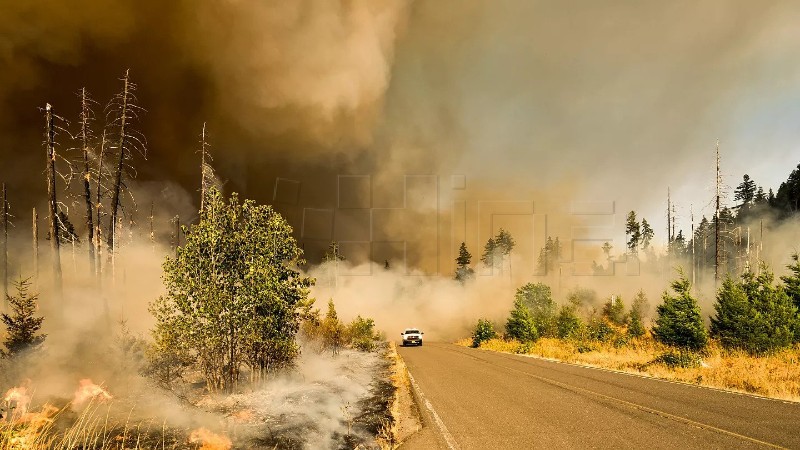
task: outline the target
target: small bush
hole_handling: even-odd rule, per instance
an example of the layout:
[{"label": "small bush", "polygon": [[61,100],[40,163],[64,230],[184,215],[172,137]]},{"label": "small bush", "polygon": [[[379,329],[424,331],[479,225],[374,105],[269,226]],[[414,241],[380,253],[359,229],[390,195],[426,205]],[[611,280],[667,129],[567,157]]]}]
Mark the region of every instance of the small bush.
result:
[{"label": "small bush", "polygon": [[363,318],[359,315],[351,323],[348,327],[346,335],[350,338],[352,347],[358,350],[365,351],[371,351],[376,347],[376,342],[379,338],[376,334],[374,328],[375,325],[373,319],[369,318]]},{"label": "small bush", "polygon": [[480,344],[496,337],[496,333],[493,326],[491,322],[486,319],[479,319],[476,325],[472,335],[472,347],[476,348],[480,347]]},{"label": "small bush", "polygon": [[665,291],[663,295],[663,303],[657,307],[657,317],[652,332],[655,339],[666,345],[695,351],[704,349],[708,343],[708,336],[697,301],[691,294],[691,284],[683,272],[679,270],[679,278],[672,282],[671,286],[676,295],[671,295]]},{"label": "small bush", "polygon": [[511,312],[506,324],[506,330],[508,337],[515,339],[521,342],[529,342],[536,341],[539,337],[539,333],[536,327],[534,319],[529,309],[523,303],[519,298],[514,303],[514,308]]},{"label": "small bush", "polygon": [[588,338],[595,341],[606,342],[615,336],[615,331],[605,320],[594,318],[589,323],[587,329]]},{"label": "small bush", "polygon": [[528,354],[532,352],[533,350],[533,344],[530,342],[524,342],[526,343],[521,343],[514,351],[514,353],[519,354]]},{"label": "small bush", "polygon": [[573,306],[562,306],[556,320],[557,336],[561,339],[567,339],[575,337],[580,331],[582,324],[580,319],[577,315]]},{"label": "small bush", "polygon": [[652,362],[654,364],[662,364],[669,368],[693,368],[701,366],[702,360],[698,354],[687,351],[680,351],[670,350],[656,357]]}]

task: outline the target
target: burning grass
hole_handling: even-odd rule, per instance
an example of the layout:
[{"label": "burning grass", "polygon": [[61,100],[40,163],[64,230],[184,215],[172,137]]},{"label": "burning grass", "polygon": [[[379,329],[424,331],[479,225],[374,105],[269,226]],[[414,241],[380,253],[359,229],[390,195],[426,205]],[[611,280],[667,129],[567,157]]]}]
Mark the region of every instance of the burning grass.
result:
[{"label": "burning grass", "polygon": [[[742,352],[726,351],[713,342],[696,365],[690,364],[685,367],[669,363],[671,359],[662,357],[676,353],[649,337],[632,340],[622,345],[618,343],[590,341],[586,342],[562,340],[553,338],[543,338],[531,344],[523,344],[513,340],[493,339],[482,343],[480,349],[526,355],[622,371],[664,379],[678,381],[792,401],[800,401],[800,373],[797,369],[800,358],[800,345],[768,356],[754,357]],[[469,338],[456,343],[468,347],[472,343]]]}]

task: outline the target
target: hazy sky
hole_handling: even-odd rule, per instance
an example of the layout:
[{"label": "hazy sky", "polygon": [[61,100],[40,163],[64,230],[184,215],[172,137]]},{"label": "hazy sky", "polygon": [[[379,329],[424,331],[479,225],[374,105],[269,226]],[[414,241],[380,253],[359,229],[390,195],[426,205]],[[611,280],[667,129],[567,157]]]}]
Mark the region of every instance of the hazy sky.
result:
[{"label": "hazy sky", "polygon": [[710,215],[715,141],[720,138],[724,173],[732,190],[746,171],[763,187],[776,189],[800,160],[798,119],[800,115],[799,4],[793,1],[482,1],[446,0],[379,2],[351,0],[165,2],[125,0],[111,4],[94,0],[82,0],[68,7],[60,1],[24,2],[0,0],[0,103],[0,179],[7,180],[21,210],[43,196],[40,107],[49,102],[74,122],[77,107],[73,93],[85,84],[103,104],[118,87],[118,79],[127,67],[139,85],[139,101],[148,111],[140,124],[150,143],[149,161],[139,163],[139,180],[170,180],[194,193],[196,178],[196,139],[203,121],[209,122],[218,170],[230,187],[267,202],[274,193],[276,176],[302,180],[308,203],[330,204],[328,183],[340,173],[371,174],[382,181],[408,174],[466,175],[470,198],[486,200],[551,195],[561,201],[615,201],[620,220],[632,208],[647,217],[663,240],[666,189],[671,185],[683,228],[688,231],[689,203],[698,214]]}]

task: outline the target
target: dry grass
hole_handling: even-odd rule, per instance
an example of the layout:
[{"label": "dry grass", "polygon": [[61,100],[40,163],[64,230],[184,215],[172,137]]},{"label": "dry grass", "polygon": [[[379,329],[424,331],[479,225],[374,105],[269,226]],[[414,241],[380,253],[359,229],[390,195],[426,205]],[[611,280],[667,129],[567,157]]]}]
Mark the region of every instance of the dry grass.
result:
[{"label": "dry grass", "polygon": [[384,423],[377,439],[378,444],[382,450],[389,450],[397,448],[402,442],[422,427],[415,409],[413,398],[411,392],[411,383],[405,363],[397,352],[395,343],[390,341],[387,356],[391,364],[391,372],[390,379],[395,388],[390,409],[392,420]]},{"label": "dry grass", "polygon": [[[550,338],[544,338],[532,344],[525,345],[512,340],[493,339],[482,344],[481,349],[501,352],[521,354],[616,370],[659,378],[748,393],[785,400],[800,401],[800,345],[788,350],[762,357],[754,357],[745,353],[725,351],[715,344],[710,345],[700,367],[688,368],[672,368],[656,361],[657,357],[670,349],[646,337],[618,347],[608,343],[590,342],[582,343]],[[457,345],[470,346],[471,340],[465,339],[457,341]]]}]

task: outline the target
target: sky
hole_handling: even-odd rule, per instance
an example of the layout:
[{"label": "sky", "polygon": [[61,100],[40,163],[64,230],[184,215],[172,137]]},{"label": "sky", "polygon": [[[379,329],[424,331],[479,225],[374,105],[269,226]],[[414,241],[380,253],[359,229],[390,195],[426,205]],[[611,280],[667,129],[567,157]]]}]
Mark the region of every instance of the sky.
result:
[{"label": "sky", "polygon": [[[197,141],[203,122],[208,124],[217,172],[227,188],[264,202],[277,202],[301,235],[305,216],[331,210],[334,231],[308,240],[318,251],[327,239],[347,240],[361,220],[338,208],[342,176],[369,175],[368,192],[369,206],[397,208],[408,175],[438,175],[439,188],[449,187],[455,174],[465,181],[465,189],[438,195],[438,206],[464,202],[533,201],[536,214],[562,213],[578,202],[613,203],[617,245],[621,247],[624,213],[634,209],[652,224],[658,242],[664,239],[667,188],[671,189],[681,228],[688,232],[690,213],[711,216],[715,145],[718,139],[729,197],[745,172],[766,189],[777,187],[800,161],[800,106],[799,5],[792,1],[523,1],[453,0],[427,1],[307,0],[292,2],[243,0],[187,1],[124,0],[113,3],[83,0],[66,7],[61,1],[19,2],[0,0],[0,87],[0,180],[7,182],[16,212],[41,204],[44,194],[41,108],[47,101],[74,124],[78,108],[74,93],[85,85],[100,103],[96,116],[115,91],[126,68],[138,86],[139,103],[148,111],[137,125],[149,140],[148,160],[137,161],[136,189],[143,191],[141,204],[170,192],[163,216],[192,215],[198,182]],[[466,239],[472,247],[482,245],[486,233],[479,224],[467,226]],[[387,235],[393,226],[378,227]]]}]

